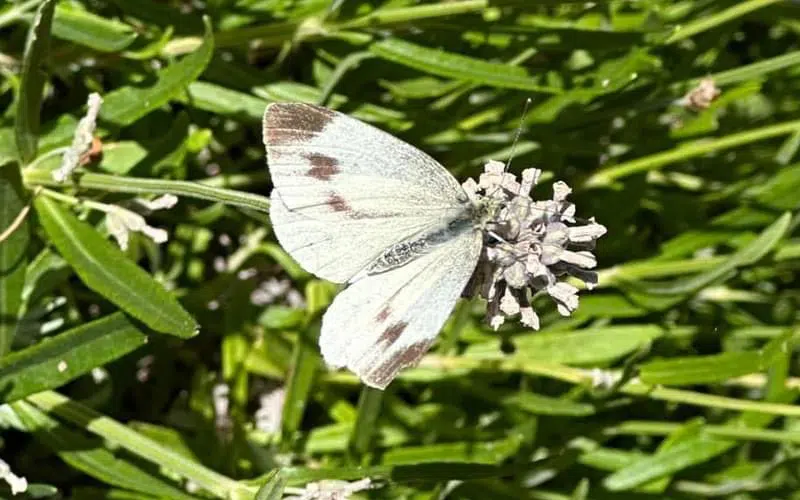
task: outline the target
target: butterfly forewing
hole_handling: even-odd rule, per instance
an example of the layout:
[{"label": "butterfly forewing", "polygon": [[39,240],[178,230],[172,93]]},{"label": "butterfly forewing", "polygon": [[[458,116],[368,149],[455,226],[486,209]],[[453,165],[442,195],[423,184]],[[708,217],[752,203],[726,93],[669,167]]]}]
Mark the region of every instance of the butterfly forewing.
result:
[{"label": "butterfly forewing", "polygon": [[314,105],[294,103],[275,103],[268,106],[264,118],[264,137],[270,171],[275,188],[272,195],[271,217],[276,235],[284,248],[306,269],[323,278],[336,282],[346,282],[376,258],[387,247],[398,241],[423,231],[427,226],[451,219],[464,210],[467,202],[463,190],[453,176],[428,155],[386,133],[340,113]]}]

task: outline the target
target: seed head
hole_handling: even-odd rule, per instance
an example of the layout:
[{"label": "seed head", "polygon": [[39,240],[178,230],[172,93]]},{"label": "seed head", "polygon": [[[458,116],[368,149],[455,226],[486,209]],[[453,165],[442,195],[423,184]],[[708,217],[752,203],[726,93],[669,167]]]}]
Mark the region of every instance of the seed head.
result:
[{"label": "seed head", "polygon": [[525,169],[518,183],[515,175],[505,171],[503,162],[489,161],[477,184],[471,179],[464,183],[464,188],[473,200],[499,207],[485,226],[485,245],[469,289],[478,293],[488,301],[487,322],[497,330],[508,317],[520,316],[521,323],[531,328],[539,329],[539,318],[531,303],[534,294],[545,293],[555,301],[559,313],[568,317],[578,306],[578,288],[563,280],[570,276],[580,279],[590,290],[597,282],[597,273],[588,270],[596,267],[597,261],[592,252],[596,241],[607,229],[590,218],[585,224],[577,224],[575,216],[575,205],[566,200],[571,190],[565,182],[554,182],[552,200],[534,201],[529,193],[541,176],[541,169]]}]

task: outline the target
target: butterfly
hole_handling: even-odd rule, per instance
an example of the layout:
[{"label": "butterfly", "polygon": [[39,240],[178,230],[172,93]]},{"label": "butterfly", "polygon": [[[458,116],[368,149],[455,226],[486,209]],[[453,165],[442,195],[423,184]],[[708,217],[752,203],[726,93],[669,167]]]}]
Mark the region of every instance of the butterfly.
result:
[{"label": "butterfly", "polygon": [[491,208],[470,198],[458,181],[439,163],[420,150],[379,129],[331,109],[304,103],[271,103],[266,109],[263,121],[263,136],[272,183],[270,217],[275,235],[284,249],[306,270],[323,279],[348,285],[333,301],[323,316],[319,341],[321,353],[327,365],[338,368],[347,367],[367,385],[383,390],[403,368],[416,365],[432,344],[474,272],[482,250],[485,226]]}]

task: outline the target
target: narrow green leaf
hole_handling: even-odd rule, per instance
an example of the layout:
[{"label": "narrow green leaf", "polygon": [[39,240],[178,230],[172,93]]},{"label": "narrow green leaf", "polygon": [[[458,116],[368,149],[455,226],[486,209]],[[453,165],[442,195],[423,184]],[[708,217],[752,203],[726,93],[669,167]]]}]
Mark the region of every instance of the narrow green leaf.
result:
[{"label": "narrow green leaf", "polygon": [[356,420],[350,440],[350,446],[357,456],[362,456],[369,451],[373,436],[376,434],[377,426],[377,422],[382,406],[384,391],[363,385],[359,400]]},{"label": "narrow green leaf", "polygon": [[54,415],[103,439],[112,442],[128,451],[180,476],[193,481],[219,498],[233,498],[237,499],[252,498],[257,489],[242,484],[212,470],[150,439],[127,426],[84,405],[53,391],[45,391],[28,396],[26,401],[49,414]]},{"label": "narrow green leaf", "polygon": [[697,356],[682,358],[674,358],[662,361],[655,361],[644,364],[640,367],[642,381],[649,384],[684,385],[720,382],[730,378],[756,372],[762,369],[761,356],[758,352],[728,352],[720,354],[705,356]]},{"label": "narrow green leaf", "polygon": [[650,284],[634,283],[633,286],[639,291],[655,295],[677,295],[693,293],[713,283],[741,267],[754,264],[774,249],[787,233],[790,227],[791,219],[791,213],[785,213],[762,232],[759,237],[733,254],[723,263],[701,274],[669,284]]},{"label": "narrow green leaf", "polygon": [[146,343],[147,337],[131,320],[121,313],[116,313],[110,316],[89,323],[60,334],[31,347],[13,353],[0,360],[0,400],[6,402],[13,401],[37,392],[58,387],[90,371],[125,355]]},{"label": "narrow green leaf", "polygon": [[192,337],[197,334],[197,326],[191,315],[183,309],[173,295],[166,290],[149,275],[134,263],[120,250],[87,224],[81,221],[54,201],[41,195],[34,203],[41,222],[52,243],[63,257],[67,260],[85,284],[154,330],[184,338]]},{"label": "narrow green leaf", "polygon": [[104,103],[100,113],[100,118],[121,126],[130,125],[171,100],[177,98],[182,91],[202,74],[209,62],[213,53],[214,41],[209,20],[205,18],[205,32],[202,44],[192,53],[161,71],[158,75],[156,83],[148,87],[122,87],[104,96]]},{"label": "narrow green leaf", "polygon": [[[510,339],[515,349],[514,357],[523,360],[537,360],[568,364],[596,364],[616,359],[635,350],[657,338],[665,334],[665,330],[653,325],[621,325],[615,326],[585,329],[579,331],[563,332],[539,332],[518,336]],[[501,348],[500,341],[492,341],[470,346],[466,351],[465,355],[472,358],[489,359],[508,359]]]},{"label": "narrow green leaf", "polygon": [[171,498],[189,500],[196,498],[185,493],[178,488],[152,475],[139,466],[118,453],[107,450],[100,439],[93,439],[59,422],[27,402],[19,401],[11,404],[11,406],[27,428],[38,440],[58,454],[60,458],[72,467],[110,485],[154,496],[158,498]]},{"label": "narrow green leaf", "polygon": [[276,469],[267,474],[263,479],[264,483],[258,491],[254,500],[279,500],[283,497],[283,493],[288,479],[282,474],[280,470]]},{"label": "narrow green leaf", "polygon": [[553,94],[561,93],[560,89],[548,87],[541,84],[522,67],[499,63],[493,63],[474,58],[417,45],[397,38],[391,38],[371,44],[370,50],[378,56],[391,61],[434,75],[504,88],[509,88]]},{"label": "narrow green leaf", "polygon": [[308,310],[307,318],[299,332],[294,348],[289,376],[286,385],[286,394],[281,423],[284,436],[289,437],[294,436],[299,429],[311,391],[319,363],[317,340],[319,334],[320,322],[316,318],[316,312],[328,302],[319,298],[325,295],[322,291],[325,285],[315,280],[307,284],[305,293]]},{"label": "narrow green leaf", "polygon": [[28,206],[17,163],[0,167],[0,236],[0,307],[0,358],[6,354],[10,349],[18,327],[18,318],[23,303],[22,298],[28,261],[27,253],[30,237],[30,228],[29,219],[26,214]]},{"label": "narrow green leaf", "polygon": [[47,78],[44,68],[44,61],[49,53],[50,34],[56,0],[43,0],[34,16],[27,38],[20,77],[20,89],[16,104],[15,125],[15,133],[18,152],[23,164],[30,162],[36,155],[38,137],[40,125],[40,109],[44,88]]},{"label": "narrow green leaf", "polygon": [[417,464],[435,462],[464,462],[490,464],[498,464],[517,452],[520,444],[518,440],[512,437],[507,439],[495,441],[486,441],[443,443],[430,445],[394,448],[384,453],[382,464]]},{"label": "narrow green leaf", "polygon": [[120,22],[107,19],[77,8],[72,8],[60,4],[56,9],[53,24],[53,36],[65,40],[89,47],[95,50],[103,52],[117,52],[127,48],[138,36],[129,25]]},{"label": "narrow green leaf", "polygon": [[603,483],[605,487],[613,491],[627,490],[651,480],[668,475],[693,465],[707,461],[733,446],[734,442],[706,436],[695,439],[688,439],[665,450],[652,457],[639,460],[607,477]]},{"label": "narrow green leaf", "polygon": [[203,81],[196,81],[189,84],[187,103],[194,107],[218,114],[236,117],[243,120],[261,122],[268,101],[255,96]]},{"label": "narrow green leaf", "polygon": [[581,403],[562,398],[555,398],[528,392],[513,395],[503,400],[504,404],[515,407],[532,414],[541,415],[546,415],[569,416],[576,417],[594,415],[595,409],[593,405],[586,403]]},{"label": "narrow green leaf", "polygon": [[783,0],[748,0],[738,2],[726,9],[710,15],[700,16],[694,21],[685,25],[675,27],[671,36],[663,42],[665,44],[672,44],[716,27],[720,25],[731,21],[754,11],[779,2]]}]

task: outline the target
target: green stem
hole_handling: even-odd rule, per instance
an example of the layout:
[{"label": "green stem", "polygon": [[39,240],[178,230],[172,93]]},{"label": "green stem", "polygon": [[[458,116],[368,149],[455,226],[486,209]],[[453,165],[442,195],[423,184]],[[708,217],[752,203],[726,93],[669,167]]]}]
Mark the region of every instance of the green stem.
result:
[{"label": "green stem", "polygon": [[[727,439],[781,443],[787,442],[800,445],[800,433],[780,430],[762,429],[743,427],[736,427],[721,425],[703,425],[703,432],[711,436]],[[605,429],[603,433],[610,436],[631,435],[667,436],[682,428],[682,424],[665,422],[637,421],[630,421]]]},{"label": "green stem", "polygon": [[737,3],[736,5],[710,16],[703,17],[684,26],[677,26],[674,32],[664,43],[671,44],[693,36],[697,34],[711,29],[756,10],[784,0],[750,0]]},{"label": "green stem", "polygon": [[229,205],[252,209],[265,212],[269,211],[269,200],[265,197],[259,195],[216,187],[202,181],[184,181],[138,178],[92,173],[84,173],[74,176],[71,183],[60,183],[54,180],[49,171],[38,169],[24,169],[23,174],[23,181],[28,186],[46,186],[53,187],[74,186],[84,189],[91,189],[112,192],[136,194],[167,194],[224,203]]},{"label": "green stem", "polygon": [[584,188],[606,186],[617,180],[634,174],[658,169],[666,165],[698,156],[788,134],[800,130],[800,119],[729,135],[715,140],[695,141],[664,152],[640,158],[601,170],[588,178],[583,184]]},{"label": "green stem", "polygon": [[362,17],[338,24],[330,27],[337,30],[346,30],[358,28],[375,27],[417,21],[424,19],[462,14],[481,11],[489,6],[488,0],[465,0],[461,1],[441,2],[394,9],[379,9]]},{"label": "green stem", "polygon": [[350,448],[358,458],[363,457],[369,450],[374,433],[377,428],[376,424],[381,410],[384,393],[384,391],[363,385],[359,400],[356,421],[350,439]]},{"label": "green stem", "polygon": [[41,2],[41,0],[28,0],[28,1],[17,5],[8,9],[4,14],[0,15],[0,29],[18,20],[23,19],[28,12],[34,10]]},{"label": "green stem", "polygon": [[[450,356],[427,355],[422,361],[419,367],[427,370],[438,369],[444,373],[454,370],[491,370],[502,373],[523,373],[529,375],[546,377],[578,385],[592,385],[593,377],[589,371],[552,363],[524,359],[490,360]],[[619,388],[621,393],[657,400],[706,407],[740,411],[751,411],[761,413],[796,417],[800,415],[800,406],[776,403],[752,401],[644,384],[636,378]],[[324,379],[329,383],[344,383],[355,384],[359,381],[355,376],[345,373],[328,373]],[[408,370],[401,373],[399,378],[405,378],[413,375],[415,370]]]}]

